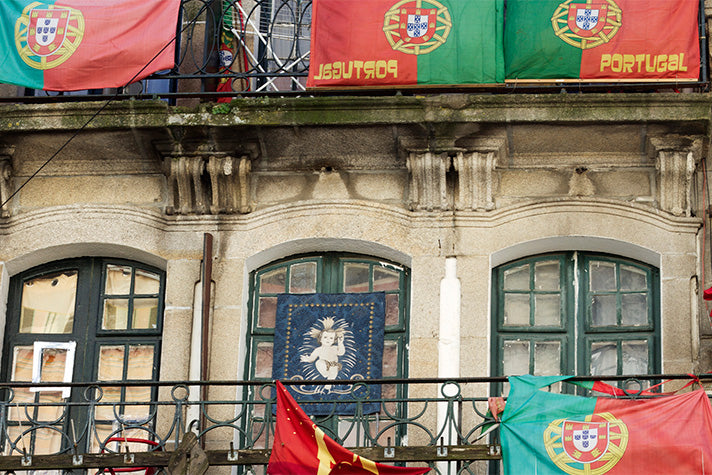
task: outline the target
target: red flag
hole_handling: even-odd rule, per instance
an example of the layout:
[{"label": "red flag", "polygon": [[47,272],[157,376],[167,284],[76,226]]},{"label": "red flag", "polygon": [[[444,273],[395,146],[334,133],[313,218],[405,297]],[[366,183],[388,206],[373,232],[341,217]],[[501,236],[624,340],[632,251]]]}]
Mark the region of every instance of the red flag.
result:
[{"label": "red flag", "polygon": [[357,475],[364,474],[397,475],[419,475],[430,471],[429,467],[415,468],[396,467],[375,462],[357,455],[338,444],[317,427],[300,407],[282,384],[277,381],[277,421],[274,441],[267,471],[270,475],[316,475],[339,474]]}]

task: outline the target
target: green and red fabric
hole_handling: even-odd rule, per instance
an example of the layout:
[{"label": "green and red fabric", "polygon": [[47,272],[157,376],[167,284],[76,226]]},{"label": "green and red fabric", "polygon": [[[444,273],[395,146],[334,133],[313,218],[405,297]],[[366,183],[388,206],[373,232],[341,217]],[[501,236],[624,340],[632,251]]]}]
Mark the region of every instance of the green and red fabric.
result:
[{"label": "green and red fabric", "polygon": [[641,399],[628,399],[603,397],[595,398],[548,392],[541,389],[569,378],[560,376],[548,377],[521,376],[509,378],[511,389],[500,426],[504,471],[506,475],[529,473],[548,475],[567,473],[571,475],[629,475],[635,473],[650,475],[689,475],[712,474],[712,408],[705,391],[699,390],[680,394]]},{"label": "green and red fabric", "polygon": [[506,79],[513,80],[560,79],[609,80],[676,80],[683,81],[698,80],[700,63],[698,19],[699,0],[693,0],[512,0],[508,0],[505,21],[504,44]]},{"label": "green and red fabric", "polygon": [[180,0],[114,0],[110,2],[93,0],[50,0],[46,1],[2,0],[0,4],[0,82],[38,89],[65,91],[124,86],[130,82],[142,79],[157,71],[172,68],[174,64],[175,38]]},{"label": "green and red fabric", "polygon": [[267,471],[271,475],[325,475],[329,474],[358,475],[374,474],[387,475],[421,475],[431,470],[427,467],[420,468],[396,467],[375,462],[357,455],[338,444],[317,427],[291,396],[282,383],[278,381],[276,385],[277,399],[277,413],[275,435]]},{"label": "green and red fabric", "polygon": [[503,82],[504,76],[503,53],[501,43],[503,28],[503,0],[364,0],[357,2],[350,0],[314,0],[312,7],[312,26],[310,67],[307,86],[378,86],[426,84],[431,85]]}]

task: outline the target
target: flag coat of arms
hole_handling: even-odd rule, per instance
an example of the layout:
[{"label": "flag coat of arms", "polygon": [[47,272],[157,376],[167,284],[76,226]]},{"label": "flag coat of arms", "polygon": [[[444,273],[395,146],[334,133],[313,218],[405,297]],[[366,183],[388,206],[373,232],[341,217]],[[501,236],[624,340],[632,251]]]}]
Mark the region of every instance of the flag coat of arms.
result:
[{"label": "flag coat of arms", "polygon": [[311,54],[307,86],[363,86],[463,84],[481,84],[502,82],[504,77],[502,45],[503,17],[503,0],[365,0],[357,2],[350,0],[314,0],[312,6]]},{"label": "flag coat of arms", "polygon": [[506,80],[559,79],[602,81],[618,80],[633,81],[654,81],[658,80],[689,81],[699,79],[700,59],[698,16],[699,0],[508,0],[505,21],[504,44]]},{"label": "flag coat of arms", "polygon": [[317,475],[342,474],[419,475],[428,472],[430,468],[396,467],[375,462],[357,455],[338,444],[321,430],[313,422],[299,406],[282,384],[277,381],[277,414],[275,435],[267,471],[271,475]]},{"label": "flag coat of arms", "polygon": [[114,0],[110,2],[93,0],[51,0],[41,1],[19,0],[1,0],[0,5],[0,82],[38,89],[65,91],[126,86],[130,82],[142,79],[157,71],[173,68],[175,60],[175,38],[180,0]]},{"label": "flag coat of arms", "polygon": [[636,473],[651,475],[691,475],[712,474],[712,409],[705,391],[700,390],[679,394],[637,399],[602,397],[586,397],[554,393],[541,389],[568,378],[559,376],[551,377],[522,376],[509,378],[511,389],[500,424],[504,471],[505,475],[532,473],[547,475],[566,473],[570,475],[628,475]]}]

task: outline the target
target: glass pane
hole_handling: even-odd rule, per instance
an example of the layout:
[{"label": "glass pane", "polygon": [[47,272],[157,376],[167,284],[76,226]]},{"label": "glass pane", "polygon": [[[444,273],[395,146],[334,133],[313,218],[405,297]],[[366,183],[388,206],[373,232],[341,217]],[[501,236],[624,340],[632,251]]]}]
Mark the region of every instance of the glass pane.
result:
[{"label": "glass pane", "polygon": [[617,346],[616,342],[593,342],[591,346],[590,375],[617,375]]},{"label": "glass pane", "polygon": [[13,381],[32,381],[33,365],[33,356],[34,350],[33,346],[16,346],[14,349],[12,375],[11,377]]},{"label": "glass pane", "polygon": [[123,369],[125,349],[123,345],[102,345],[99,352],[98,373],[98,381],[114,381],[123,380]]},{"label": "glass pane", "polygon": [[616,303],[616,295],[594,295],[592,298],[591,308],[592,324],[594,326],[612,326],[617,324]]},{"label": "glass pane", "polygon": [[503,364],[503,369],[504,375],[519,375],[528,374],[530,370],[529,365],[530,345],[530,341],[516,341],[510,340],[504,342],[504,351],[503,355],[504,359]]},{"label": "glass pane", "polygon": [[624,294],[621,298],[622,302],[621,315],[621,321],[622,325],[648,325],[648,311],[647,294]]},{"label": "glass pane", "polygon": [[144,295],[149,294],[158,294],[160,291],[160,275],[144,270],[137,269],[135,275],[134,294],[140,294]]},{"label": "glass pane", "polygon": [[157,326],[158,306],[159,300],[156,298],[135,298],[134,302],[132,320],[132,329],[155,329]]},{"label": "glass pane", "polygon": [[642,290],[647,290],[648,286],[647,277],[647,273],[643,270],[632,266],[620,265],[621,281],[621,290],[631,291]]},{"label": "glass pane", "polygon": [[561,320],[560,295],[556,294],[542,294],[538,295],[535,295],[535,326],[560,326]]},{"label": "glass pane", "polygon": [[256,378],[272,378],[273,346],[273,342],[260,342],[257,344],[256,355],[255,370],[254,370]]},{"label": "glass pane", "polygon": [[529,275],[529,265],[527,264],[522,266],[511,268],[504,271],[504,290],[530,290]]},{"label": "glass pane", "polygon": [[112,298],[108,299],[105,299],[102,321],[102,329],[111,330],[125,330],[128,326],[128,308],[129,300],[127,299]]},{"label": "glass pane", "polygon": [[590,279],[590,291],[604,291],[606,290],[611,291],[617,290],[616,285],[615,263],[599,261],[593,261],[589,263]]},{"label": "glass pane", "polygon": [[103,393],[100,403],[96,408],[95,413],[95,418],[99,420],[113,420],[117,418],[115,413],[120,414],[119,406],[114,403],[121,402],[121,388],[117,387],[102,387]]},{"label": "glass pane", "polygon": [[504,312],[504,325],[530,325],[530,298],[529,294],[517,294],[505,293]]},{"label": "glass pane", "polygon": [[344,263],[344,292],[369,292],[369,280],[370,276],[369,271],[369,265],[360,263]]},{"label": "glass pane", "polygon": [[260,297],[259,300],[258,317],[257,326],[260,328],[275,328],[276,319],[277,297]]},{"label": "glass pane", "polygon": [[535,263],[535,290],[545,290],[556,291],[560,289],[560,276],[559,261],[544,261]]},{"label": "glass pane", "polygon": [[290,266],[290,280],[289,293],[316,293],[316,276],[317,264],[314,262],[307,262]]},{"label": "glass pane", "polygon": [[398,347],[396,342],[392,341],[384,341],[382,365],[382,377],[394,377],[398,376]]},{"label": "glass pane", "polygon": [[[40,428],[23,435],[20,439],[20,435],[28,428],[23,426],[12,426],[7,428],[9,436],[16,445],[15,449],[11,454],[8,449],[8,455],[21,455],[24,449],[27,453],[42,454],[55,454],[60,451],[62,438],[61,433],[61,427],[55,427],[55,426]],[[39,473],[61,473],[54,471],[42,471]]]},{"label": "glass pane", "polygon": [[399,290],[400,280],[400,273],[394,270],[378,267],[374,267],[374,278],[373,291],[394,291]]},{"label": "glass pane", "polygon": [[385,310],[385,325],[397,325],[399,322],[399,294],[387,294],[385,298],[386,307]]},{"label": "glass pane", "polygon": [[648,345],[647,341],[624,341],[622,344],[622,370],[623,374],[632,375],[648,374],[648,363],[649,359],[648,352]]},{"label": "glass pane", "polygon": [[105,295],[130,295],[131,293],[132,267],[128,266],[108,265],[106,267]]},{"label": "glass pane", "polygon": [[261,294],[278,293],[284,293],[286,289],[286,267],[281,268],[270,271],[261,275],[259,279],[259,290]]},{"label": "glass pane", "polygon": [[[139,423],[146,421],[150,414],[150,405],[124,405],[124,419],[126,419]],[[126,387],[126,402],[147,402],[151,400],[151,387]]]},{"label": "glass pane", "polygon": [[25,405],[35,403],[35,393],[30,390],[30,388],[14,388],[14,396],[11,405],[8,406],[9,414],[9,420],[15,421],[19,420],[23,423],[28,420],[28,413],[30,418],[34,418],[34,407]]},{"label": "glass pane", "polygon": [[155,349],[153,345],[129,345],[129,353],[127,374],[126,378],[129,380],[151,380],[153,377],[153,370]]},{"label": "glass pane", "polygon": [[64,375],[67,359],[68,350],[59,348],[44,348],[41,352],[40,382],[62,382],[64,379]]},{"label": "glass pane", "polygon": [[561,343],[557,341],[550,342],[534,342],[534,375],[556,375],[561,373]]},{"label": "glass pane", "polygon": [[22,297],[20,323],[19,333],[41,333],[64,334],[72,332],[73,327],[78,271],[69,271],[63,273],[40,277],[26,281],[22,289]]},{"label": "glass pane", "polygon": [[61,405],[65,400],[63,399],[61,391],[44,391],[39,394],[39,401],[42,405],[38,406],[36,419],[40,421],[51,422],[58,421],[62,416],[66,407],[66,406]]}]

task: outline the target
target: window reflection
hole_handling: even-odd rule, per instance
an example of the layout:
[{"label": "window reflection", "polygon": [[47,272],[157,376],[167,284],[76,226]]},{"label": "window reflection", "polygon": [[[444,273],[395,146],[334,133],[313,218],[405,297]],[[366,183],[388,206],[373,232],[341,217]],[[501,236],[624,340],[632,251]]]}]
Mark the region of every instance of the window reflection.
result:
[{"label": "window reflection", "polygon": [[22,297],[19,333],[67,334],[72,332],[73,328],[77,283],[77,271],[69,271],[35,278],[25,281],[22,290]]}]

